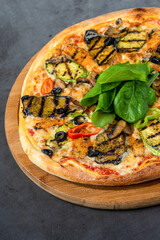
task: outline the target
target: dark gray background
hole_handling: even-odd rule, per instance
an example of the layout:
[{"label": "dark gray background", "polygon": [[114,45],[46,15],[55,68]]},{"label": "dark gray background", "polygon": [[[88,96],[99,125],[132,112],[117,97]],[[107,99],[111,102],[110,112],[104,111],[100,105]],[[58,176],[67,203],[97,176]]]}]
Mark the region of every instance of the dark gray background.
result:
[{"label": "dark gray background", "polygon": [[3,122],[6,102],[11,88],[19,73],[32,56],[55,35],[62,30],[67,27],[83,20],[90,18],[109,12],[127,8],[149,6],[159,6],[160,0],[151,0],[147,1],[141,0],[114,0],[65,0],[34,0],[30,1],[24,0],[0,0],[0,126],[0,202],[0,240],[19,240],[72,239],[81,239],[86,240],[90,239],[125,240],[129,239],[144,240],[156,240],[160,239],[160,206],[157,206],[144,209],[125,211],[115,211],[90,209],[65,202],[49,194],[37,186],[27,178],[17,165],[9,150],[6,140]]}]

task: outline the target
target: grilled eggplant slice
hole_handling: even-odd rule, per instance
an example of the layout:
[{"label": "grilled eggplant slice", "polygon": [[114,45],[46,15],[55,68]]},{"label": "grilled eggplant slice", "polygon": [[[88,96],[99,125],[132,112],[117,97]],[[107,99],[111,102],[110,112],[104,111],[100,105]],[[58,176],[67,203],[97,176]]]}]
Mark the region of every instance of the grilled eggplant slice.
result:
[{"label": "grilled eggplant slice", "polygon": [[113,123],[109,125],[107,129],[96,137],[96,144],[93,151],[93,157],[96,157],[95,160],[96,163],[103,164],[111,163],[116,165],[120,163],[122,159],[123,155],[126,151],[125,142],[125,136],[122,132],[118,137],[113,138],[115,139],[110,139],[110,136],[116,127],[117,121],[113,121]]},{"label": "grilled eggplant slice", "polygon": [[[90,30],[86,31],[84,38],[89,48],[89,50],[90,54],[95,61],[96,61],[99,66],[110,62],[111,58],[112,60],[116,52],[116,48],[117,42],[115,38],[109,37],[103,37],[98,35],[98,32],[97,34],[90,34],[90,36],[88,39],[88,31],[92,31],[94,30]],[[93,32],[95,33],[95,31]]]},{"label": "grilled eggplant slice", "polygon": [[132,52],[137,51],[146,43],[147,35],[145,31],[139,31],[133,30],[135,31],[129,31],[127,35],[126,34],[123,38],[122,37],[118,43],[117,47],[117,51],[120,52]]},{"label": "grilled eggplant slice", "polygon": [[23,111],[24,115],[29,116],[45,118],[51,118],[58,114],[63,114],[73,110],[77,108],[73,105],[70,105],[71,98],[66,96],[49,95],[41,97],[33,96],[28,96],[28,95],[22,97]]},{"label": "grilled eggplant slice", "polygon": [[160,156],[160,120],[155,120],[151,122],[150,123],[148,126],[141,130],[142,142],[143,140],[144,145],[149,148],[149,150],[154,154],[152,155]]},{"label": "grilled eggplant slice", "polygon": [[[57,57],[51,58],[47,60],[46,60],[45,64],[46,66],[46,70],[49,74],[53,75],[57,78],[61,79],[65,81],[71,80],[75,80],[79,78],[79,77],[86,78],[88,75],[86,70],[81,66],[77,63],[66,58],[57,56]],[[58,58],[58,61],[57,59]]]},{"label": "grilled eggplant slice", "polygon": [[[97,148],[95,145],[95,151],[98,151],[99,153],[96,158],[95,161],[96,163],[103,164],[111,163],[117,165],[121,162],[123,155],[126,151],[125,142],[125,138],[124,134],[122,134],[117,137],[113,139],[105,141],[99,142]],[[107,137],[106,134],[104,138]],[[101,133],[104,134],[106,133]]]}]

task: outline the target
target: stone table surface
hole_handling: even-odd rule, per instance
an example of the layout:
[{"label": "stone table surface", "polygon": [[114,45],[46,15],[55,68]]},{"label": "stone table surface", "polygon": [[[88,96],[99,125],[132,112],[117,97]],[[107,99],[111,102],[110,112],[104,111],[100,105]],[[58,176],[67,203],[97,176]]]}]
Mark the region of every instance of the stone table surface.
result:
[{"label": "stone table surface", "polygon": [[55,35],[65,28],[76,23],[105,13],[122,9],[147,6],[159,6],[160,0],[147,1],[143,0],[136,0],[132,1],[126,0],[115,1],[103,0],[34,0],[30,1],[24,0],[0,0],[0,144],[0,240],[26,240],[71,239],[81,239],[85,240],[92,239],[100,240],[103,239],[112,240],[116,239],[121,240],[133,239],[140,240],[156,240],[160,239],[160,206],[150,207],[145,209],[121,211],[91,209],[72,204],[59,199],[51,195],[40,188],[29,179],[25,175],[19,168],[9,150],[6,140],[4,126],[4,117],[6,102],[11,88],[19,73],[32,56]]}]

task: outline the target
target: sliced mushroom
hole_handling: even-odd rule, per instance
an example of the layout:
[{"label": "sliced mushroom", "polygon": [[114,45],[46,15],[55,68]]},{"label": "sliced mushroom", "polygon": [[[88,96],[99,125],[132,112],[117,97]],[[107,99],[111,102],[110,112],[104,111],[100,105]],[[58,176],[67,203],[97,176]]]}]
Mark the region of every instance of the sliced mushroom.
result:
[{"label": "sliced mushroom", "polygon": [[120,134],[124,129],[126,126],[126,122],[124,120],[120,120],[114,127],[112,132],[108,135],[109,139],[111,139],[115,138],[120,135]]},{"label": "sliced mushroom", "polygon": [[157,97],[160,97],[160,86],[156,87],[154,89]]},{"label": "sliced mushroom", "polygon": [[104,34],[105,34],[105,36],[117,38],[121,38],[125,36],[128,32],[128,28],[127,27],[120,29],[118,28],[120,27],[109,26],[107,30]]},{"label": "sliced mushroom", "polygon": [[160,97],[160,78],[158,75],[158,78],[153,82],[152,87],[155,91],[156,95],[156,96]]},{"label": "sliced mushroom", "polygon": [[82,107],[79,101],[77,100],[73,100],[72,103],[80,107]]},{"label": "sliced mushroom", "polygon": [[121,18],[118,18],[115,23],[116,25],[120,27],[122,25],[123,21]]},{"label": "sliced mushroom", "polygon": [[134,129],[134,124],[132,124],[126,123],[126,125],[124,129],[123,128],[123,132],[129,135],[131,135],[133,133]]},{"label": "sliced mushroom", "polygon": [[156,86],[154,87],[156,87],[160,86],[160,77],[158,76],[154,82],[153,81],[152,87]]},{"label": "sliced mushroom", "polygon": [[60,79],[55,79],[54,82],[54,88],[61,88],[63,91],[66,87],[66,85],[64,81]]},{"label": "sliced mushroom", "polygon": [[48,64],[52,63],[50,64],[58,64],[64,62],[68,61],[67,60],[67,56],[65,55],[57,55],[59,56],[52,57],[46,60],[46,63]]},{"label": "sliced mushroom", "polygon": [[98,76],[98,74],[97,73],[93,71],[93,73],[92,71],[88,77],[84,79],[85,78],[78,78],[76,82],[77,84],[81,83],[85,83],[91,85],[92,87],[96,84],[96,80]]},{"label": "sliced mushroom", "polygon": [[109,37],[119,38],[123,37],[127,34],[129,29],[126,27],[122,26],[123,24],[123,22],[121,18],[118,18],[115,23],[114,25],[110,25],[104,34],[105,35]]},{"label": "sliced mushroom", "polygon": [[96,83],[96,80],[98,76],[98,74],[97,73],[93,71],[94,72],[90,72],[92,73],[85,79],[88,80],[89,80],[93,87]]},{"label": "sliced mushroom", "polygon": [[88,80],[83,78],[79,78],[76,80],[76,84],[82,83],[86,83],[91,85],[92,86],[91,82]]}]

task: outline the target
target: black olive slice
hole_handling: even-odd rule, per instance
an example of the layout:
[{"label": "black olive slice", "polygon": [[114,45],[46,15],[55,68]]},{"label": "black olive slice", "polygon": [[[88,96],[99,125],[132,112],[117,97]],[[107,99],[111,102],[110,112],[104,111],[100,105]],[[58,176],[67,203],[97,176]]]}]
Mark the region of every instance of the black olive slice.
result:
[{"label": "black olive slice", "polygon": [[42,153],[47,154],[45,155],[52,156],[53,155],[53,151],[49,149],[42,149],[42,151],[41,149]]},{"label": "black olive slice", "polygon": [[52,89],[51,93],[55,95],[57,95],[61,93],[62,91],[62,89],[60,88],[55,88],[53,89]]},{"label": "black olive slice", "polygon": [[91,157],[95,157],[99,155],[101,153],[97,150],[93,150],[93,148],[94,147],[90,146],[88,148],[87,156]]},{"label": "black olive slice", "polygon": [[65,141],[67,137],[67,133],[63,131],[60,131],[55,134],[55,139],[57,142],[61,142]]},{"label": "black olive slice", "polygon": [[21,101],[24,102],[22,101],[27,100],[31,97],[28,95],[24,95],[26,96],[22,96]]},{"label": "black olive slice", "polygon": [[66,111],[65,110],[64,108],[60,108],[56,110],[57,114],[62,114]]},{"label": "black olive slice", "polygon": [[149,61],[153,62],[152,63],[160,65],[160,58],[159,58],[155,56],[151,57],[150,57]]},{"label": "black olive slice", "polygon": [[85,117],[81,115],[77,116],[76,116],[73,121],[74,121],[75,126],[76,125],[79,125],[85,122]]},{"label": "black olive slice", "polygon": [[89,44],[93,38],[97,37],[100,35],[94,30],[87,30],[85,34],[84,39],[87,44]]},{"label": "black olive slice", "polygon": [[110,46],[111,45],[116,46],[117,44],[118,43],[116,39],[111,37],[108,37],[104,42],[105,46]]}]

